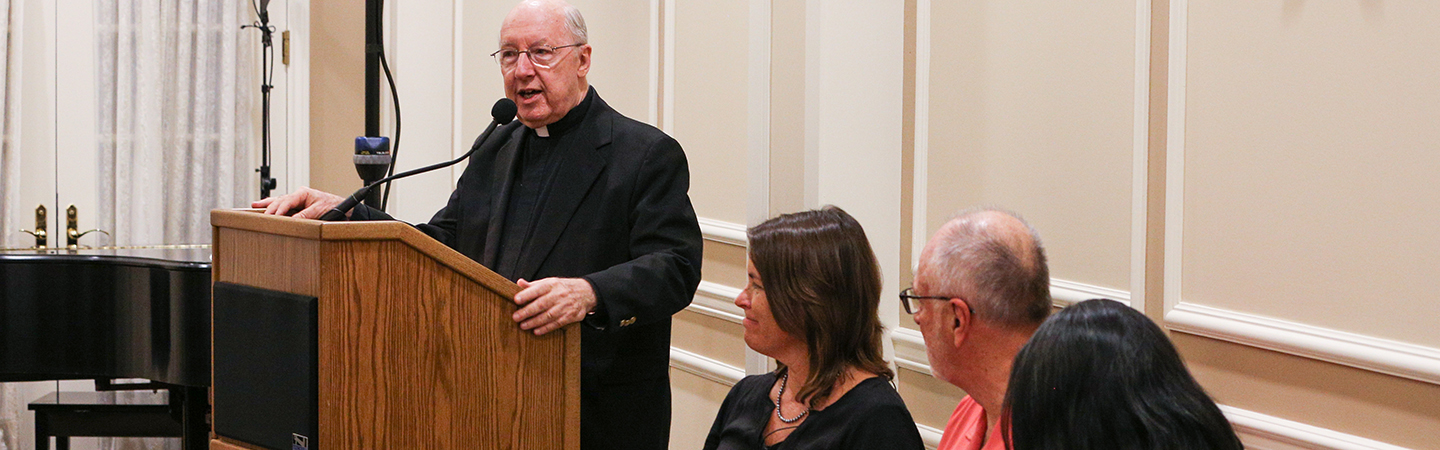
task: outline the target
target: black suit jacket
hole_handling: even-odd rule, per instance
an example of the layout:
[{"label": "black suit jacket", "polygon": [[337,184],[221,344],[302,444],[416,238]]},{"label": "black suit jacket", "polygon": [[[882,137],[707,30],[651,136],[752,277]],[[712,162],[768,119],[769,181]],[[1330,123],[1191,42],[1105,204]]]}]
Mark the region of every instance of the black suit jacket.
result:
[{"label": "black suit jacket", "polygon": [[[593,97],[583,121],[556,148],[560,163],[537,214],[532,234],[518,261],[516,278],[581,277],[593,284],[598,301],[597,312],[582,325],[582,426],[590,428],[604,417],[631,420],[663,416],[663,423],[643,424],[626,434],[660,432],[657,443],[668,439],[669,405],[668,366],[671,316],[690,304],[700,279],[702,237],[688,193],[689,177],[687,161],[678,142],[654,127],[622,116],[600,99],[592,87],[588,95]],[[446,207],[418,229],[490,268],[494,266],[516,164],[526,128],[517,121],[498,129],[471,159]],[[352,215],[352,220],[389,219],[385,214],[360,206]],[[588,449],[610,447],[593,442],[591,429],[582,434],[582,446]],[[662,405],[646,405],[633,389],[652,393]],[[623,398],[605,399],[605,390],[625,384]],[[644,448],[629,443],[614,443],[616,448]]]}]

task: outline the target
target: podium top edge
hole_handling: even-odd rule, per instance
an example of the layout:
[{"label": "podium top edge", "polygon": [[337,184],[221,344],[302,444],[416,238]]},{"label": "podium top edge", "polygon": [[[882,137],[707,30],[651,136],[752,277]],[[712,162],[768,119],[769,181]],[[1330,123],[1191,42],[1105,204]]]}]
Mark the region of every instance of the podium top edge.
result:
[{"label": "podium top edge", "polygon": [[515,284],[480,264],[422,233],[404,222],[393,221],[325,222],[317,220],[262,214],[263,210],[247,208],[233,209],[217,209],[211,211],[211,226],[217,228],[225,228],[320,241],[379,240],[396,240],[404,243],[467,277],[488,287],[503,296],[512,297],[520,290]]}]

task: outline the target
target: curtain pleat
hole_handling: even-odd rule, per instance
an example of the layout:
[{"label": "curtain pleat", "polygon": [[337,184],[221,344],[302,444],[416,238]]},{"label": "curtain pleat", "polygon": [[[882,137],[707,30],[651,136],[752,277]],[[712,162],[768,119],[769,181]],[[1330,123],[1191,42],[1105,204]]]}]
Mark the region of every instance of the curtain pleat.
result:
[{"label": "curtain pleat", "polygon": [[253,18],[248,2],[237,0],[97,0],[99,85],[100,165],[101,228],[113,229],[115,245],[141,245],[210,243],[209,209],[245,206],[253,183],[250,168],[258,147],[253,119],[259,91],[255,67],[258,32],[239,28]]},{"label": "curtain pleat", "polygon": [[[250,169],[258,162],[258,131],[254,122],[259,99],[257,71],[258,32],[239,28],[253,21],[249,0],[95,0],[97,152],[100,227],[111,231],[114,245],[210,243],[209,209],[245,206],[256,182]],[[21,244],[14,221],[21,216],[18,203],[20,73],[22,17],[20,0],[0,0],[0,135],[0,248]],[[0,383],[0,450],[28,449],[28,442],[19,441],[26,406],[11,383]],[[179,449],[178,439],[104,439],[101,449]]]},{"label": "curtain pleat", "polygon": [[[249,170],[259,145],[253,117],[259,94],[255,60],[258,32],[239,28],[253,18],[246,0],[97,0],[98,125],[100,226],[114,231],[114,245],[193,244],[210,242],[209,210],[245,206],[254,181]],[[100,448],[108,450],[155,449],[180,449],[179,440],[151,438],[102,438]],[[126,393],[118,394],[117,402],[132,401]]]},{"label": "curtain pleat", "polygon": [[[19,231],[11,223],[18,218],[19,162],[18,116],[16,112],[20,101],[17,77],[12,76],[12,71],[18,72],[20,52],[17,39],[11,39],[11,33],[19,33],[19,14],[13,14],[11,0],[0,0],[0,53],[0,100],[0,247],[8,247],[19,242],[13,235]],[[22,406],[13,385],[0,382],[0,450],[20,449],[18,428],[21,423],[20,413]]]}]

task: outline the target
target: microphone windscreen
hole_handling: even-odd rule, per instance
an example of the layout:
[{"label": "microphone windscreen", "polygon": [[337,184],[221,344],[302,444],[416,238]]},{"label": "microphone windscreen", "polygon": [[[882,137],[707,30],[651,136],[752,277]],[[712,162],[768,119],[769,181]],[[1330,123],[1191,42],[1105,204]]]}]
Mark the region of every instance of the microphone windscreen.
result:
[{"label": "microphone windscreen", "polygon": [[508,98],[501,98],[496,102],[492,108],[492,116],[495,122],[501,125],[507,124],[514,119],[518,111],[518,109],[514,101]]}]

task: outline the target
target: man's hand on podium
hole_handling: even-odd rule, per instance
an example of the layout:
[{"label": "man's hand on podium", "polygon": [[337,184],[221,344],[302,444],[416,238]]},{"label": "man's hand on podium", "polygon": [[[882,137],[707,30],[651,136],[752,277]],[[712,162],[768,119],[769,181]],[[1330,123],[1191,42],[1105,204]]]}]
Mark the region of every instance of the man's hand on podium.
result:
[{"label": "man's hand on podium", "polygon": [[288,215],[298,218],[317,219],[344,201],[343,197],[307,187],[301,187],[292,193],[276,197],[269,197],[252,203],[252,208],[265,208],[265,214],[276,215]]},{"label": "man's hand on podium", "polygon": [[542,335],[572,323],[582,321],[589,312],[595,308],[597,301],[593,288],[588,281],[580,278],[555,278],[551,277],[532,282],[522,279],[517,282],[522,289],[513,300],[522,307],[511,316],[523,330],[532,330],[537,335]]}]

